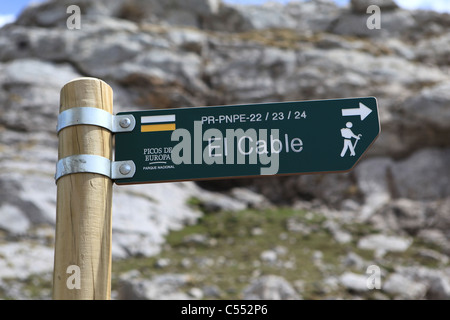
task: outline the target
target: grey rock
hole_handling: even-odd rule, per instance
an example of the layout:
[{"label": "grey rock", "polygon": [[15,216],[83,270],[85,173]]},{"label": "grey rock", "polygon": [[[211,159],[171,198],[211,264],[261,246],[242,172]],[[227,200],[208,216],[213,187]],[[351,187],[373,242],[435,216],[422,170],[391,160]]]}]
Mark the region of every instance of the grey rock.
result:
[{"label": "grey rock", "polygon": [[[59,66],[55,66],[54,64],[38,60],[39,59],[19,59],[5,64],[1,77],[2,81],[6,81],[12,84],[34,85],[38,84],[44,87],[60,88],[66,83],[79,76],[71,66],[66,64]],[[39,82],[37,82],[37,77],[41,77]],[[59,73],[55,71],[60,71]]]},{"label": "grey rock", "polygon": [[306,236],[310,234],[312,232],[312,228],[298,220],[297,218],[293,217],[286,219],[286,227],[287,231],[292,232],[299,233]]},{"label": "grey rock", "polygon": [[355,170],[358,186],[366,198],[361,212],[360,220],[363,221],[370,217],[387,203],[391,199],[390,180],[390,169],[393,163],[391,159],[387,158],[373,158],[363,162]]},{"label": "grey rock", "polygon": [[18,242],[9,242],[0,245],[0,255],[3,259],[0,259],[0,278],[14,278],[23,280],[34,274],[48,273],[53,269],[54,253],[53,248],[37,243],[31,243],[28,241],[20,241]]},{"label": "grey rock", "polygon": [[448,106],[450,103],[450,81],[448,82],[443,82],[433,86],[425,88],[417,95],[409,99],[403,104],[403,109],[408,109],[408,114],[412,119],[412,121],[418,121],[427,123],[429,127],[441,130],[448,133],[450,130],[449,124],[450,120],[450,109]]},{"label": "grey rock", "polygon": [[224,194],[219,194],[206,193],[200,194],[198,198],[202,201],[202,206],[206,211],[213,212],[221,210],[230,211],[238,211],[243,210],[247,208],[247,204],[232,198]]},{"label": "grey rock", "polygon": [[448,213],[450,209],[450,197],[449,197],[436,201],[432,201],[429,206],[430,212],[430,216],[429,223],[432,228],[437,228],[445,232],[447,229],[450,223],[448,216]]},{"label": "grey rock", "polygon": [[357,270],[362,270],[366,264],[366,263],[362,257],[353,252],[349,252],[342,260],[343,266],[347,268],[353,268]]},{"label": "grey rock", "polygon": [[303,33],[311,32],[312,33],[327,31],[333,23],[336,18],[341,14],[341,9],[337,6],[335,2],[326,0],[321,0],[319,1],[308,1],[304,2],[290,1],[284,8],[284,10],[296,23],[295,29]]},{"label": "grey rock", "polygon": [[63,4],[57,8],[53,3],[45,3],[43,4],[36,4],[26,7],[24,11],[20,14],[17,20],[17,23],[23,25],[34,25],[41,26],[45,27],[54,26],[66,20],[68,16],[66,13],[67,8],[69,5],[64,6]]},{"label": "grey rock", "polygon": [[81,11],[84,16],[111,16],[119,14],[119,12],[124,2],[123,0],[100,1],[76,0],[78,1],[63,0],[61,1],[47,1],[30,5],[20,14],[16,22],[21,25],[47,27],[66,27],[66,20],[71,15],[67,13],[67,8],[71,5],[76,5],[80,7]]},{"label": "grey rock", "polygon": [[434,278],[430,281],[430,285],[429,289],[427,293],[427,298],[431,300],[446,300],[450,299],[450,279],[447,277],[442,277],[438,278]]},{"label": "grey rock", "polygon": [[415,48],[411,48],[405,45],[403,41],[396,38],[393,38],[389,39],[383,39],[382,42],[384,46],[386,46],[387,49],[391,51],[396,55],[410,61],[416,60],[418,57]]},{"label": "grey rock", "polygon": [[372,225],[381,230],[390,230],[400,234],[406,234],[416,236],[427,243],[438,246],[448,255],[450,244],[445,232],[450,224],[447,213],[450,205],[449,198],[431,201],[421,201],[402,198],[393,201],[384,207],[375,215],[371,217],[369,221]]},{"label": "grey rock", "polygon": [[243,18],[247,23],[250,29],[256,29],[285,28],[294,28],[296,24],[295,20],[285,13],[283,9],[283,5],[278,4],[274,3],[268,3],[261,6],[237,5],[232,6]]},{"label": "grey rock", "polygon": [[211,258],[205,257],[198,257],[194,259],[198,267],[202,269],[207,269],[212,268],[215,264],[215,260]]},{"label": "grey rock", "polygon": [[[401,37],[403,33],[412,28],[416,25],[413,15],[409,11],[401,10],[395,10],[393,11],[383,11],[380,15],[380,29],[372,29],[368,28],[367,23],[372,11],[368,14],[361,14],[349,13],[340,15],[335,24],[332,28],[332,32],[337,34],[369,37],[376,38],[387,38],[391,36]],[[368,6],[364,9],[367,10]]]},{"label": "grey rock", "polygon": [[191,288],[188,292],[188,293],[192,298],[197,299],[202,299],[204,295],[202,290],[198,288]]},{"label": "grey rock", "polygon": [[[447,166],[445,165],[448,161],[449,153],[447,149],[440,149],[428,148],[416,152],[406,159],[399,161],[394,161],[388,158],[375,158],[366,160],[358,166],[355,171],[359,187],[365,197],[365,202],[361,211],[361,215],[360,219],[364,221],[380,210],[393,198],[399,198],[415,200],[432,200],[445,199],[450,193],[449,186],[450,173]],[[401,210],[396,212],[404,211],[408,215],[416,215],[418,220],[402,221],[405,223],[415,224],[417,228],[420,228],[420,224],[423,220],[425,209],[424,205],[406,200],[399,200],[397,205],[387,210]],[[422,215],[421,221],[418,215]]]},{"label": "grey rock", "polygon": [[192,296],[189,294],[182,291],[182,287],[186,285],[191,281],[191,277],[189,275],[179,274],[167,274],[156,276],[151,279],[142,278],[137,272],[131,272],[121,276],[118,287],[117,298],[121,300],[192,300]]},{"label": "grey rock", "polygon": [[341,229],[341,228],[336,221],[331,220],[327,220],[324,224],[324,228],[328,230],[332,235],[333,237],[337,242],[342,244],[351,242],[352,238],[351,234]]},{"label": "grey rock", "polygon": [[338,290],[340,282],[339,281],[339,277],[335,276],[328,276],[321,282],[321,286],[320,291],[327,295],[334,291]]},{"label": "grey rock", "polygon": [[206,286],[202,288],[202,291],[203,293],[206,298],[220,298],[222,294],[220,288],[214,285],[209,285],[211,286]]},{"label": "grey rock", "polygon": [[278,256],[286,256],[288,252],[288,249],[284,246],[278,245],[276,246],[275,246],[273,250],[275,251]]},{"label": "grey rock", "polygon": [[183,258],[181,261],[180,265],[184,268],[186,268],[186,269],[191,267],[192,266],[192,262],[191,259],[187,258]]},{"label": "grey rock", "polygon": [[240,32],[244,31],[289,28],[306,32],[316,32],[325,31],[339,14],[340,10],[333,1],[322,0],[321,1],[301,2],[290,2],[284,6],[277,3],[268,3],[258,6],[221,3],[218,11],[216,15],[203,15],[203,28],[208,29],[229,32]]},{"label": "grey rock", "polygon": [[190,244],[198,245],[202,245],[204,246],[208,244],[209,240],[207,236],[202,234],[192,234],[188,235],[183,238],[183,243],[187,245],[192,245]]},{"label": "grey rock", "polygon": [[424,39],[420,39],[415,49],[418,60],[422,61],[426,63],[441,65],[448,65],[450,57],[450,50],[447,44],[449,40],[449,36],[448,33],[443,32],[434,37],[428,37]]},{"label": "grey rock", "polygon": [[[0,98],[2,105],[0,109],[1,115],[0,124],[21,131],[29,132],[32,129],[41,128],[38,132],[55,132],[59,100],[59,91],[64,84],[80,76],[71,65],[65,64],[57,66],[51,63],[40,61],[36,59],[19,59],[0,65],[1,72],[0,83],[4,84],[1,90],[2,94]],[[33,119],[33,126],[30,126],[30,118]]]},{"label": "grey rock", "polygon": [[445,232],[436,228],[426,228],[428,229],[424,229],[420,230],[417,234],[417,237],[426,243],[436,245],[444,249],[448,252],[449,244],[447,237],[445,236]]},{"label": "grey rock", "polygon": [[[4,28],[0,30],[0,43],[4,44],[0,50],[0,59],[4,61],[27,58],[33,58],[45,61],[69,62],[75,65],[80,61],[84,61],[88,58],[92,58],[91,53],[97,50],[101,48],[89,47],[88,44],[92,44],[97,34],[106,33],[116,33],[123,40],[125,39],[124,34],[128,34],[127,40],[130,44],[130,48],[128,51],[110,38],[106,37],[103,48],[108,47],[112,44],[116,45],[114,57],[106,58],[106,62],[112,58],[117,57],[120,48],[123,52],[128,53],[137,46],[135,38],[136,37],[137,26],[133,23],[108,17],[98,17],[89,22],[89,19],[83,20],[85,23],[81,30],[69,30],[65,27],[61,27],[53,29],[41,28],[33,28],[32,31],[23,26],[16,26],[13,28]],[[144,35],[140,37],[142,44],[146,44]],[[86,74],[91,74],[88,69]]]},{"label": "grey rock", "polygon": [[359,249],[371,250],[375,251],[376,256],[383,256],[387,252],[404,252],[409,248],[412,243],[412,239],[395,236],[388,236],[381,234],[374,234],[363,237],[359,240],[357,245]]},{"label": "grey rock", "polygon": [[8,203],[5,203],[0,206],[0,228],[11,234],[21,235],[25,234],[31,225],[30,221],[24,213],[18,208]]},{"label": "grey rock", "polygon": [[313,262],[320,262],[321,264],[323,257],[323,252],[316,250],[313,253],[312,258]]},{"label": "grey rock", "polygon": [[[421,42],[421,40],[429,40],[433,41],[432,38],[438,38],[441,36],[448,36],[448,34],[444,31],[447,30],[450,19],[449,14],[441,14],[437,11],[425,10],[414,10],[413,13],[416,23],[417,27],[413,29],[411,34],[408,35],[412,40]],[[442,58],[447,59],[440,53],[444,54],[449,48],[442,48],[442,51],[436,48],[428,47],[429,52],[436,52],[436,58]]]},{"label": "grey rock", "polygon": [[[24,236],[28,234],[32,234],[31,230],[40,226],[53,226],[55,221],[54,209],[56,193],[56,187],[54,182],[50,176],[41,175],[34,173],[28,175],[26,180],[22,182],[25,169],[18,165],[17,160],[16,165],[8,163],[3,163],[5,169],[11,170],[8,172],[0,174],[0,201],[2,204],[1,209],[3,220],[2,227],[6,230],[10,232],[10,235],[19,235]],[[11,214],[18,214],[12,218]]]},{"label": "grey rock", "polygon": [[352,12],[366,14],[368,6],[374,5],[378,6],[383,12],[395,9],[399,8],[398,7],[398,5],[392,0],[351,0],[350,3]]},{"label": "grey rock", "polygon": [[279,179],[275,178],[259,179],[254,182],[255,188],[273,203],[277,203],[294,202],[299,199],[312,199],[317,198],[329,205],[334,207],[339,205],[343,199],[351,199],[359,196],[353,191],[357,191],[356,185],[351,176],[343,174],[334,174],[328,175],[319,174],[315,175],[308,175],[285,177]]},{"label": "grey rock", "polygon": [[[114,79],[119,75],[123,77],[127,76],[125,75],[120,67],[125,63],[131,63],[140,53],[146,49],[146,46],[143,38],[136,35],[121,31],[117,31],[108,36],[103,36],[103,43],[101,47],[94,44],[98,40],[92,36],[83,37],[79,40],[77,45],[78,49],[77,54],[70,58],[78,67],[81,71],[87,74],[94,74],[103,79]],[[158,57],[158,52],[154,54]]]},{"label": "grey rock", "polygon": [[435,250],[429,249],[421,249],[418,251],[418,255],[423,258],[433,262],[437,262],[443,265],[447,264],[449,261],[449,257]]},{"label": "grey rock", "polygon": [[278,256],[276,252],[272,250],[264,250],[260,255],[260,257],[263,262],[272,263],[276,263],[278,258]]},{"label": "grey rock", "polygon": [[450,149],[425,149],[417,152],[407,159],[395,163],[392,168],[392,175],[395,186],[395,191],[398,197],[420,200],[430,200],[444,198],[450,196],[450,169],[448,165],[450,158]]},{"label": "grey rock", "polygon": [[373,216],[372,222],[380,228],[395,230],[403,230],[410,234],[414,235],[422,229],[428,226],[429,222],[427,218],[431,212],[427,205],[422,202],[415,201],[404,198],[393,200],[380,211],[378,217]]},{"label": "grey rock", "polygon": [[205,72],[211,84],[215,88],[220,88],[220,95],[225,103],[232,103],[232,101],[260,101],[273,99],[281,94],[288,94],[293,85],[288,82],[295,74],[296,61],[295,52],[288,50],[283,50],[271,47],[265,48],[258,46],[238,46],[224,42],[214,46],[218,48],[206,56],[211,62],[206,69]]},{"label": "grey rock", "polygon": [[240,201],[244,203],[246,203],[249,208],[254,208],[261,209],[269,207],[270,205],[269,201],[264,196],[253,191],[248,188],[234,188],[230,191],[230,195]]},{"label": "grey rock", "polygon": [[[113,238],[115,244],[113,254],[116,258],[132,255],[138,255],[151,256],[160,252],[161,246],[165,241],[165,235],[171,230],[178,230],[187,224],[191,224],[197,220],[201,215],[201,213],[189,207],[188,200],[197,193],[195,190],[200,191],[196,185],[189,182],[183,183],[154,185],[126,186],[115,187],[113,201],[114,212],[113,217]],[[133,210],[130,215],[129,198],[133,198]]]},{"label": "grey rock", "polygon": [[351,272],[346,272],[340,276],[339,279],[339,283],[345,288],[352,291],[360,292],[364,292],[369,290],[367,285],[367,281],[368,277],[366,275],[362,275]]},{"label": "grey rock", "polygon": [[300,295],[294,289],[289,282],[288,282],[282,277],[274,275],[267,275],[256,279],[244,289],[243,294],[243,299],[246,300],[297,300],[301,299]]},{"label": "grey rock", "polygon": [[413,281],[402,275],[402,274],[395,273],[390,275],[387,280],[383,283],[382,288],[383,291],[389,294],[397,296],[398,298],[416,300],[425,298],[428,288],[426,284],[419,282]]},{"label": "grey rock", "polygon": [[191,25],[198,27],[199,25],[197,20],[201,17],[206,17],[218,13],[221,3],[217,0],[193,0],[185,1],[177,0],[165,2],[161,2],[154,0],[145,1],[139,0],[117,0],[109,1],[101,0],[93,2],[84,0],[72,1],[63,0],[65,1],[50,1],[29,7],[18,17],[18,23],[22,25],[35,25],[45,27],[66,26],[66,21],[69,16],[66,12],[68,6],[75,4],[79,6],[84,16],[88,18],[109,17],[121,18],[138,22],[146,21],[153,22],[169,22],[175,25]]},{"label": "grey rock", "polygon": [[164,268],[169,266],[171,262],[170,259],[166,258],[162,258],[158,259],[155,263],[155,267],[160,268]]},{"label": "grey rock", "polygon": [[312,254],[312,262],[313,264],[319,271],[324,272],[326,271],[326,265],[324,264],[323,257],[323,253],[322,251],[314,250]]},{"label": "grey rock", "polygon": [[[114,188],[113,205],[114,209],[113,220],[113,236],[112,253],[114,259],[124,258],[135,255],[151,256],[160,252],[162,245],[165,241],[165,235],[171,230],[177,230],[188,224],[192,224],[202,214],[190,208],[187,203],[189,198],[195,195],[196,190],[201,191],[193,184],[188,182],[179,184],[168,184],[157,186],[123,186]],[[0,227],[10,235],[19,236],[27,235],[37,237],[43,241],[49,237],[45,233],[38,232],[44,227],[54,227],[55,217],[56,186],[53,179],[55,159],[53,164],[49,166],[47,175],[35,173],[27,173],[27,178],[23,180],[23,174],[17,161],[8,165],[3,161],[4,166],[14,172],[0,174],[0,214],[2,218]],[[133,211],[130,212],[129,202],[133,198]],[[6,258],[14,259],[14,255]],[[31,166],[27,165],[29,171]]]},{"label": "grey rock", "polygon": [[426,293],[426,299],[437,300],[448,300],[450,297],[450,279],[448,269],[432,269],[425,267],[402,267],[404,268],[399,268],[398,272],[414,281],[419,281],[426,284],[428,289]]},{"label": "grey rock", "polygon": [[[220,0],[189,0],[187,1],[172,1],[172,3],[163,3],[162,6],[163,7],[162,16],[166,15],[165,22],[177,26],[185,26],[202,27],[199,20],[215,16],[218,15],[221,4]],[[150,11],[148,15],[155,17],[154,13]],[[160,14],[158,18],[162,17]]]},{"label": "grey rock", "polygon": [[39,292],[37,293],[29,289],[30,285],[38,285],[39,281],[42,281],[47,283],[51,283],[53,274],[49,273],[42,274],[35,274],[31,276],[33,277],[24,281],[16,279],[5,279],[7,280],[0,279],[0,289],[5,300],[52,300],[52,291],[50,287],[44,287],[40,288]]},{"label": "grey rock", "polygon": [[264,234],[264,230],[262,228],[256,227],[254,228],[252,228],[251,231],[250,230],[252,236],[260,236]]},{"label": "grey rock", "polygon": [[203,50],[207,50],[206,45],[207,47],[207,42],[208,38],[206,34],[198,30],[185,28],[178,28],[176,29],[172,29],[168,30],[167,35],[168,39],[177,47],[181,48],[187,51],[191,51],[196,53],[200,55],[202,54]]}]

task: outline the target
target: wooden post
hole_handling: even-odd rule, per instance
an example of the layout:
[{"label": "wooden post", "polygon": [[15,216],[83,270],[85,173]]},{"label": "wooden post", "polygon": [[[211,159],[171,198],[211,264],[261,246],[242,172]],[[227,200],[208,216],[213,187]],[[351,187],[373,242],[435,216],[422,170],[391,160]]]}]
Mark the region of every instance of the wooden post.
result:
[{"label": "wooden post", "polygon": [[[89,173],[76,173],[63,176],[57,180],[57,202],[54,267],[53,282],[53,299],[89,300],[96,299],[110,299],[111,284],[112,192],[112,180],[108,177],[99,174]],[[112,160],[112,133],[108,130],[94,125],[77,125],[64,128],[59,133],[58,160],[69,156],[86,154],[101,156]],[[61,89],[60,98],[60,112],[76,107],[95,107],[113,114],[113,93],[111,87],[101,80],[93,78],[78,78],[68,83]]]}]

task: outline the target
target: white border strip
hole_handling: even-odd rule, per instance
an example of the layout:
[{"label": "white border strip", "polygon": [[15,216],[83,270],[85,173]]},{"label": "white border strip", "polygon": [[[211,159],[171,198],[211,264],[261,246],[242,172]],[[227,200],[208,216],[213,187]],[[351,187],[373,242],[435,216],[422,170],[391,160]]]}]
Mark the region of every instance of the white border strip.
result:
[{"label": "white border strip", "polygon": [[173,113],[172,115],[168,115],[150,116],[142,116],[141,119],[141,124],[147,124],[165,122],[175,122],[176,117],[175,116]]}]

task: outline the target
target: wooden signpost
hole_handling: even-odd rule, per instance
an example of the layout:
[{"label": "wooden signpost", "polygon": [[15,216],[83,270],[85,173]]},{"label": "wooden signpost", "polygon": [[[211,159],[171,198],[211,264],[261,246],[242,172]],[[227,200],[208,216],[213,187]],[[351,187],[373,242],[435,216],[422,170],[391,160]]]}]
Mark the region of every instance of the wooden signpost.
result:
[{"label": "wooden signpost", "polygon": [[[110,299],[111,271],[111,242],[112,228],[111,224],[112,182],[111,178],[101,174],[86,172],[77,172],[77,174],[67,174],[57,179],[57,207],[53,288],[53,298],[74,300],[89,299]],[[59,131],[59,142],[58,157],[60,161],[74,155],[91,155],[103,157],[112,161],[112,133],[106,129],[98,126],[81,124],[68,126]],[[90,78],[79,78],[68,83],[61,89],[60,112],[76,108],[98,108],[112,115],[113,107],[113,92],[110,86],[101,80]]]},{"label": "wooden signpost", "polygon": [[[380,129],[377,101],[372,97],[329,100],[306,101],[160,110],[138,111],[113,115],[113,91],[105,82],[94,78],[79,78],[68,83],[61,89],[61,107],[58,119],[59,153],[56,173],[57,189],[57,209],[53,287],[53,299],[110,299],[111,283],[111,217],[112,183],[130,184],[261,176],[335,172],[350,171],[379,135]],[[115,135],[114,161],[112,146]]]}]

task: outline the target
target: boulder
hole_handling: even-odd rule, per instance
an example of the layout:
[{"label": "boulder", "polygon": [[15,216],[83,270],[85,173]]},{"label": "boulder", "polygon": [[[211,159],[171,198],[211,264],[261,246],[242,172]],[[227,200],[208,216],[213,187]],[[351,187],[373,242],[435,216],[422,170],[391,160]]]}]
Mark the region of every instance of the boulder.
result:
[{"label": "boulder", "polygon": [[[379,211],[379,217],[373,216],[372,222],[382,229],[388,229],[400,231],[405,231],[411,235],[415,235],[429,225],[429,221],[431,214],[430,208],[425,204],[421,202],[412,200],[405,198],[401,198],[392,201]],[[383,222],[379,221],[383,219]]]},{"label": "boulder", "polygon": [[191,0],[187,1],[175,0],[163,2],[152,0],[148,1],[138,0],[118,0],[108,1],[104,0],[94,1],[83,0],[71,1],[65,0],[63,1],[48,1],[43,3],[39,3],[29,7],[21,13],[17,20],[17,24],[23,25],[45,27],[66,27],[66,21],[72,12],[67,13],[67,8],[71,5],[76,5],[80,8],[81,14],[81,24],[83,27],[83,18],[96,18],[105,16],[124,19],[137,22],[147,21],[160,23],[164,21],[174,25],[187,25],[199,27],[199,18],[217,14],[221,5],[220,0]]},{"label": "boulder", "polygon": [[394,0],[351,0],[350,3],[351,8],[352,12],[357,13],[364,14],[367,12],[367,8],[372,5],[375,5],[379,7],[383,12],[393,10],[398,8],[398,6],[395,2]]},{"label": "boulder", "polygon": [[404,36],[404,34],[409,34],[408,31],[416,26],[416,22],[412,13],[405,10],[384,11],[381,9],[379,17],[379,28],[369,28],[368,24],[372,23],[376,16],[372,17],[370,16],[375,12],[370,10],[368,14],[366,11],[369,6],[364,7],[364,13],[358,13],[350,12],[339,16],[335,24],[331,27],[331,31],[336,34],[363,37],[378,38],[385,39],[393,36],[400,37]]},{"label": "boulder", "polygon": [[327,220],[323,225],[325,229],[329,231],[335,240],[337,242],[341,244],[349,243],[352,239],[352,235],[346,231],[342,230],[339,224],[335,221],[331,220]]},{"label": "boulder", "polygon": [[374,250],[376,256],[380,257],[389,252],[404,252],[409,248],[412,243],[412,239],[402,237],[394,236],[389,236],[381,234],[374,234],[366,236],[360,238],[357,245],[359,249],[369,250]]},{"label": "boulder", "polygon": [[[53,133],[55,132],[59,101],[59,93],[62,86],[66,83],[76,78],[80,77],[79,73],[69,64],[56,65],[36,59],[30,59],[19,59],[0,65],[1,74],[0,81],[3,85],[0,91],[0,102],[2,105],[0,108],[0,125],[22,132],[34,133],[27,138],[32,138],[33,135],[45,133]],[[52,137],[50,141],[55,142],[55,137]],[[50,142],[45,141],[39,144],[47,144]],[[11,146],[17,150],[16,144]],[[0,138],[0,144],[3,142],[3,138]]]},{"label": "boulder", "polygon": [[19,279],[24,280],[34,274],[41,274],[50,273],[53,268],[54,254],[53,249],[52,249],[45,245],[34,242],[32,245],[27,241],[19,241],[17,242],[11,242],[0,245],[0,254],[2,258],[0,261],[0,279],[6,278]]},{"label": "boulder", "polygon": [[446,44],[448,43],[450,36],[448,33],[443,33],[433,37],[428,37],[424,39],[420,39],[415,49],[417,57],[417,59],[423,62],[433,64],[440,65],[444,66],[450,64],[450,50]]},{"label": "boulder", "polygon": [[415,153],[405,160],[399,161],[393,165],[391,171],[394,191],[397,197],[419,200],[432,200],[445,198],[450,196],[450,169],[448,165],[450,158],[450,149],[423,149]]},{"label": "boulder", "polygon": [[450,81],[445,81],[432,86],[427,87],[422,90],[416,95],[406,100],[402,106],[402,112],[407,111],[410,118],[411,116],[411,121],[421,122],[426,124],[432,130],[436,130],[439,134],[443,135],[442,139],[450,133]]},{"label": "boulder", "polygon": [[289,1],[283,9],[296,23],[295,29],[300,31],[303,34],[326,32],[341,13],[341,9],[337,6],[335,2],[330,0],[318,0],[314,1],[308,1],[304,2],[298,1]]},{"label": "boulder", "polygon": [[341,275],[339,279],[339,283],[345,288],[348,290],[358,292],[365,292],[369,290],[369,289],[367,285],[368,276],[366,275],[357,274],[352,272],[345,272],[345,273]]},{"label": "boulder", "polygon": [[183,287],[188,285],[191,281],[191,277],[189,275],[181,274],[166,274],[155,276],[150,279],[144,278],[135,270],[134,270],[122,275],[119,282],[117,293],[117,299],[120,300],[189,300],[193,299],[190,295],[182,290]]},{"label": "boulder", "polygon": [[287,280],[280,276],[274,275],[267,275],[261,277],[254,280],[244,289],[243,294],[243,299],[246,300],[298,300],[302,298],[295,290]]},{"label": "boulder", "polygon": [[432,300],[448,300],[450,297],[450,281],[449,272],[448,268],[444,269],[438,269],[438,270],[420,266],[421,267],[417,267],[412,266],[410,267],[403,267],[398,269],[397,272],[414,281],[418,281],[424,283],[427,287],[426,295],[425,298]]},{"label": "boulder", "polygon": [[390,175],[391,173],[390,169],[393,163],[392,159],[386,158],[373,158],[365,161],[355,168],[355,173],[359,188],[365,197],[364,205],[361,211],[361,215],[359,218],[362,222],[370,217],[391,200],[390,180],[391,181]]},{"label": "boulder", "polygon": [[294,28],[296,25],[296,21],[284,11],[284,6],[280,4],[274,3],[269,3],[262,5],[234,5],[232,6],[237,12],[247,23],[249,29],[259,29],[261,30],[275,28]]},{"label": "boulder", "polygon": [[402,275],[403,274],[394,273],[389,276],[387,280],[383,283],[382,290],[387,293],[395,296],[400,299],[406,299],[413,300],[424,299],[428,289],[427,285],[423,283],[419,282],[413,281]]}]

